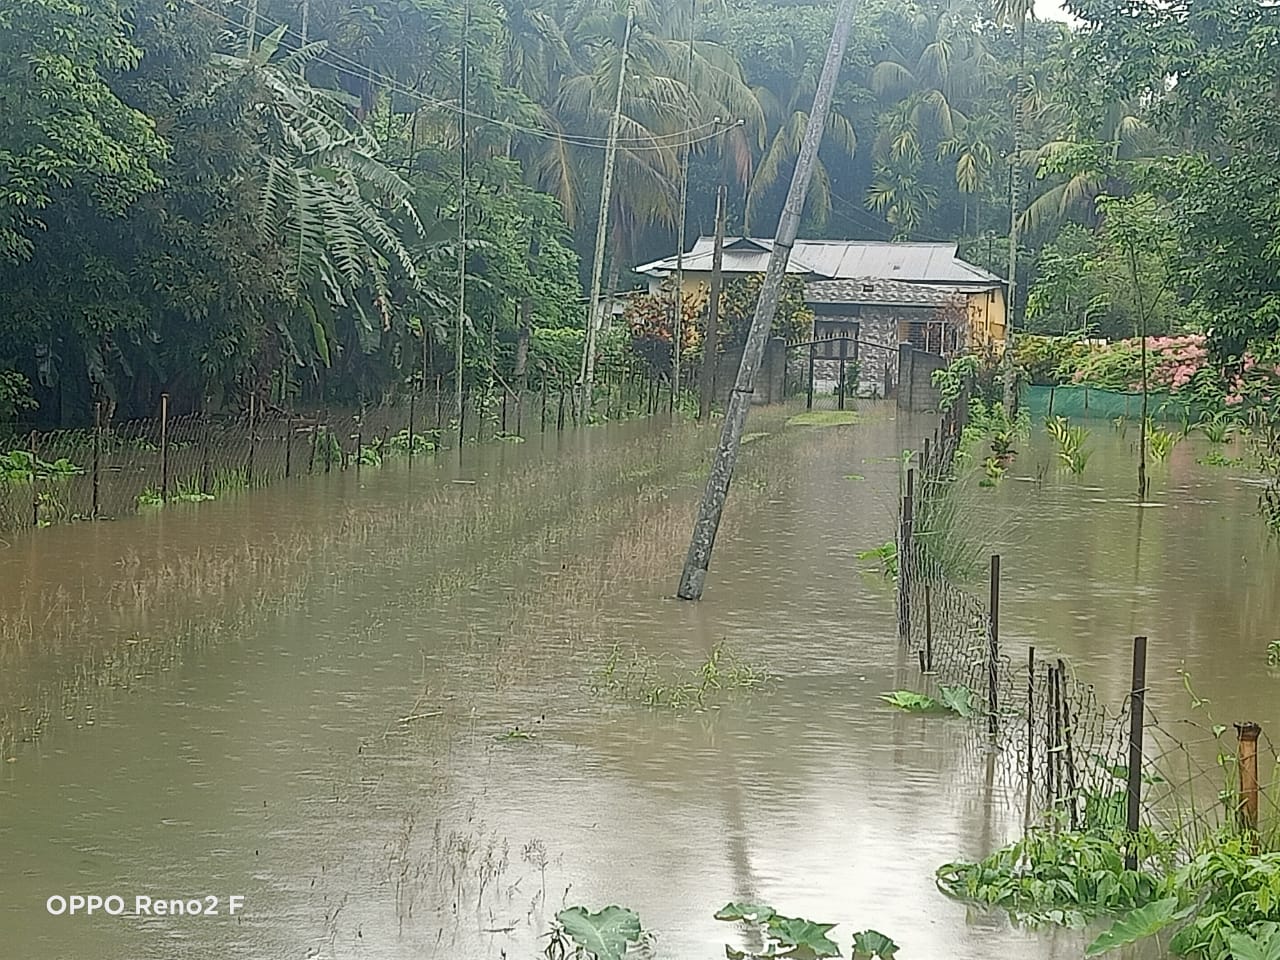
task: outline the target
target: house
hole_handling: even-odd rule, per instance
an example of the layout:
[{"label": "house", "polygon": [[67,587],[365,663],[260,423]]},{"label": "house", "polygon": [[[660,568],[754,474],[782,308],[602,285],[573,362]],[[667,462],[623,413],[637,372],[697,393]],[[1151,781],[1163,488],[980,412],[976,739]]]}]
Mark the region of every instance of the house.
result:
[{"label": "house", "polygon": [[[805,278],[805,299],[815,315],[814,341],[836,340],[843,355],[858,362],[862,382],[881,385],[895,376],[900,342],[946,358],[960,351],[1002,352],[1006,333],[1006,284],[1003,279],[959,258],[956,244],[867,241],[797,240],[788,262],[787,273]],[[726,238],[721,268],[725,277],[764,273],[773,248],[772,238]],[[702,236],[683,257],[684,292],[704,295],[709,291],[714,239]],[[636,272],[648,278],[651,293],[677,270],[676,256],[637,266]],[[819,359],[838,359],[836,344],[818,344]]]}]

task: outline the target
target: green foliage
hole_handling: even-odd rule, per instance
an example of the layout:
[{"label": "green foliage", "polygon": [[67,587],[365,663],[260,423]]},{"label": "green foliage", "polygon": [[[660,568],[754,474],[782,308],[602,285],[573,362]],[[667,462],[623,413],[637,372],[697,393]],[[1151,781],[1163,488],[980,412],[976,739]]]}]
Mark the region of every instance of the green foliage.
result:
[{"label": "green foliage", "polygon": [[726,946],[726,955],[737,960],[757,960],[764,957],[787,957],[796,960],[811,960],[841,956],[839,948],[827,935],[836,925],[817,923],[807,919],[781,916],[771,906],[731,903],[716,912],[715,918],[719,920],[748,923],[755,926],[766,945],[761,952],[746,952]]},{"label": "green foliage", "polygon": [[557,913],[556,918],[564,932],[577,946],[595,960],[623,960],[630,945],[640,942],[642,930],[638,915],[626,908],[612,905],[594,913],[580,906],[569,907]]},{"label": "green foliage", "polygon": [[1094,918],[1130,910],[1158,899],[1164,887],[1162,876],[1144,869],[1126,870],[1123,851],[1112,837],[1097,834],[1033,829],[1026,837],[976,863],[949,863],[937,870],[938,885],[947,896],[1004,910],[1023,922],[1080,926]]},{"label": "green foliage", "polygon": [[1156,461],[1165,461],[1180,437],[1177,434],[1162,428],[1156,428],[1149,417],[1146,424],[1147,450]]},{"label": "green foliage", "polygon": [[949,712],[965,718],[971,718],[978,712],[972,691],[962,685],[951,686],[943,685],[939,689],[939,699],[912,691],[902,690],[880,695],[881,700],[904,711],[918,713]]},{"label": "green foliage", "polygon": [[895,960],[899,947],[892,939],[877,931],[871,929],[855,933],[852,954],[853,960],[859,960],[864,957],[868,960]]},{"label": "green foliage", "polygon": [[1268,644],[1267,651],[1267,663],[1271,666],[1280,666],[1280,640],[1273,640]]},{"label": "green foliage", "polygon": [[1086,957],[1097,956],[1155,936],[1177,920],[1179,903],[1178,897],[1169,897],[1146,904],[1128,913],[1119,919],[1108,929],[1091,942],[1086,951]]},{"label": "green foliage", "polygon": [[896,580],[898,576],[898,551],[896,542],[891,540],[877,547],[859,552],[856,556],[859,561],[877,561],[880,566],[880,571],[885,579]]},{"label": "green foliage", "polygon": [[59,458],[51,462],[38,458],[28,451],[16,449],[0,455],[0,483],[28,483],[33,480],[42,481],[63,480],[75,475],[84,473],[84,468],[71,462],[66,458]]},{"label": "green foliage", "polygon": [[1083,426],[1071,426],[1065,417],[1054,417],[1046,421],[1046,430],[1058,446],[1058,458],[1060,463],[1073,474],[1077,476],[1083,474],[1092,455],[1092,450],[1086,447],[1091,432]]},{"label": "green foliage", "polygon": [[948,412],[952,410],[959,399],[976,379],[979,373],[979,358],[972,354],[961,354],[950,361],[946,367],[934,371],[931,375],[931,384],[939,391],[941,412]]},{"label": "green foliage", "polygon": [[[749,331],[763,282],[763,274],[752,274],[726,279],[722,291],[718,341],[721,351],[744,345]],[[803,278],[789,274],[784,280],[770,336],[783,338],[788,343],[800,342],[807,339],[812,330],[813,314],[806,304]]]},{"label": "green foliage", "polygon": [[674,673],[637,651],[625,659],[621,646],[616,645],[593,680],[592,691],[599,695],[608,695],[651,707],[678,710],[699,710],[766,685],[772,678],[763,668],[736,658],[722,641],[715,644],[705,660],[693,670],[682,669]]}]

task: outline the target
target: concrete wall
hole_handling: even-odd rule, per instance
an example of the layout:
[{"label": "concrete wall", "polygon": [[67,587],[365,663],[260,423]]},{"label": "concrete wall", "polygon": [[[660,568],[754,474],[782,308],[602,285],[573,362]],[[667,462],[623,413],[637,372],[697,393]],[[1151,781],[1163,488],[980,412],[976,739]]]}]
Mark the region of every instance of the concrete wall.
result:
[{"label": "concrete wall", "polygon": [[940,393],[932,384],[932,372],[946,367],[947,362],[943,357],[915,349],[908,343],[901,343],[899,347],[897,405],[901,409],[912,411],[931,411],[939,409]]},{"label": "concrete wall", "polygon": [[[782,338],[772,338],[767,342],[764,355],[756,377],[752,399],[752,405],[762,405],[783,402],[786,358],[786,344]],[[727,350],[719,356],[719,364],[716,375],[716,399],[723,410],[726,406],[730,392],[736,380],[741,361],[742,348],[736,347]]]}]

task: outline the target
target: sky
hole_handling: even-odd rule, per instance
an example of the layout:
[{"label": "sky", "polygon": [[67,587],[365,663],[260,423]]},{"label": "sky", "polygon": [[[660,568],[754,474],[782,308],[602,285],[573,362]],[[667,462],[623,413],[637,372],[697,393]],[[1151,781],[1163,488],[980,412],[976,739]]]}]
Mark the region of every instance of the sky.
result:
[{"label": "sky", "polygon": [[1060,0],[1036,0],[1034,8],[1037,18],[1044,20],[1054,20],[1068,22],[1070,18],[1063,8]]}]

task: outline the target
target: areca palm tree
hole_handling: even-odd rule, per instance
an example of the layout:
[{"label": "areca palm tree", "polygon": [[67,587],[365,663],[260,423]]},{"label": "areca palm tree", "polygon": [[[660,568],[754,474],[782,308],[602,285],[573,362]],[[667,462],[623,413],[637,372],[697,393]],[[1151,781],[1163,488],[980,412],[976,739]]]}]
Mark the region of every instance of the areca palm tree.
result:
[{"label": "areca palm tree", "polygon": [[955,157],[955,180],[957,188],[964,196],[963,232],[967,235],[969,227],[969,206],[972,199],[986,184],[991,173],[995,152],[995,146],[1000,132],[999,125],[993,116],[984,114],[970,118],[949,138],[938,144],[937,153],[939,159]]},{"label": "areca palm tree", "polygon": [[[793,62],[792,80],[783,91],[760,86],[752,90],[760,113],[770,133],[761,160],[751,176],[747,196],[744,230],[749,232],[752,223],[760,217],[766,197],[785,179],[798,156],[816,87],[819,64],[810,61],[805,51],[793,43],[790,50]],[[827,119],[824,137],[828,148],[852,156],[857,148],[857,138],[853,122],[834,107]],[[830,175],[820,157],[816,163],[807,203],[810,214],[818,225],[824,223],[831,210]]]},{"label": "areca palm tree", "polygon": [[896,239],[907,239],[922,223],[927,213],[937,206],[937,191],[922,180],[919,161],[889,165],[877,164],[873,180],[867,196],[867,204],[873,209],[884,214],[887,221],[894,226]]}]

